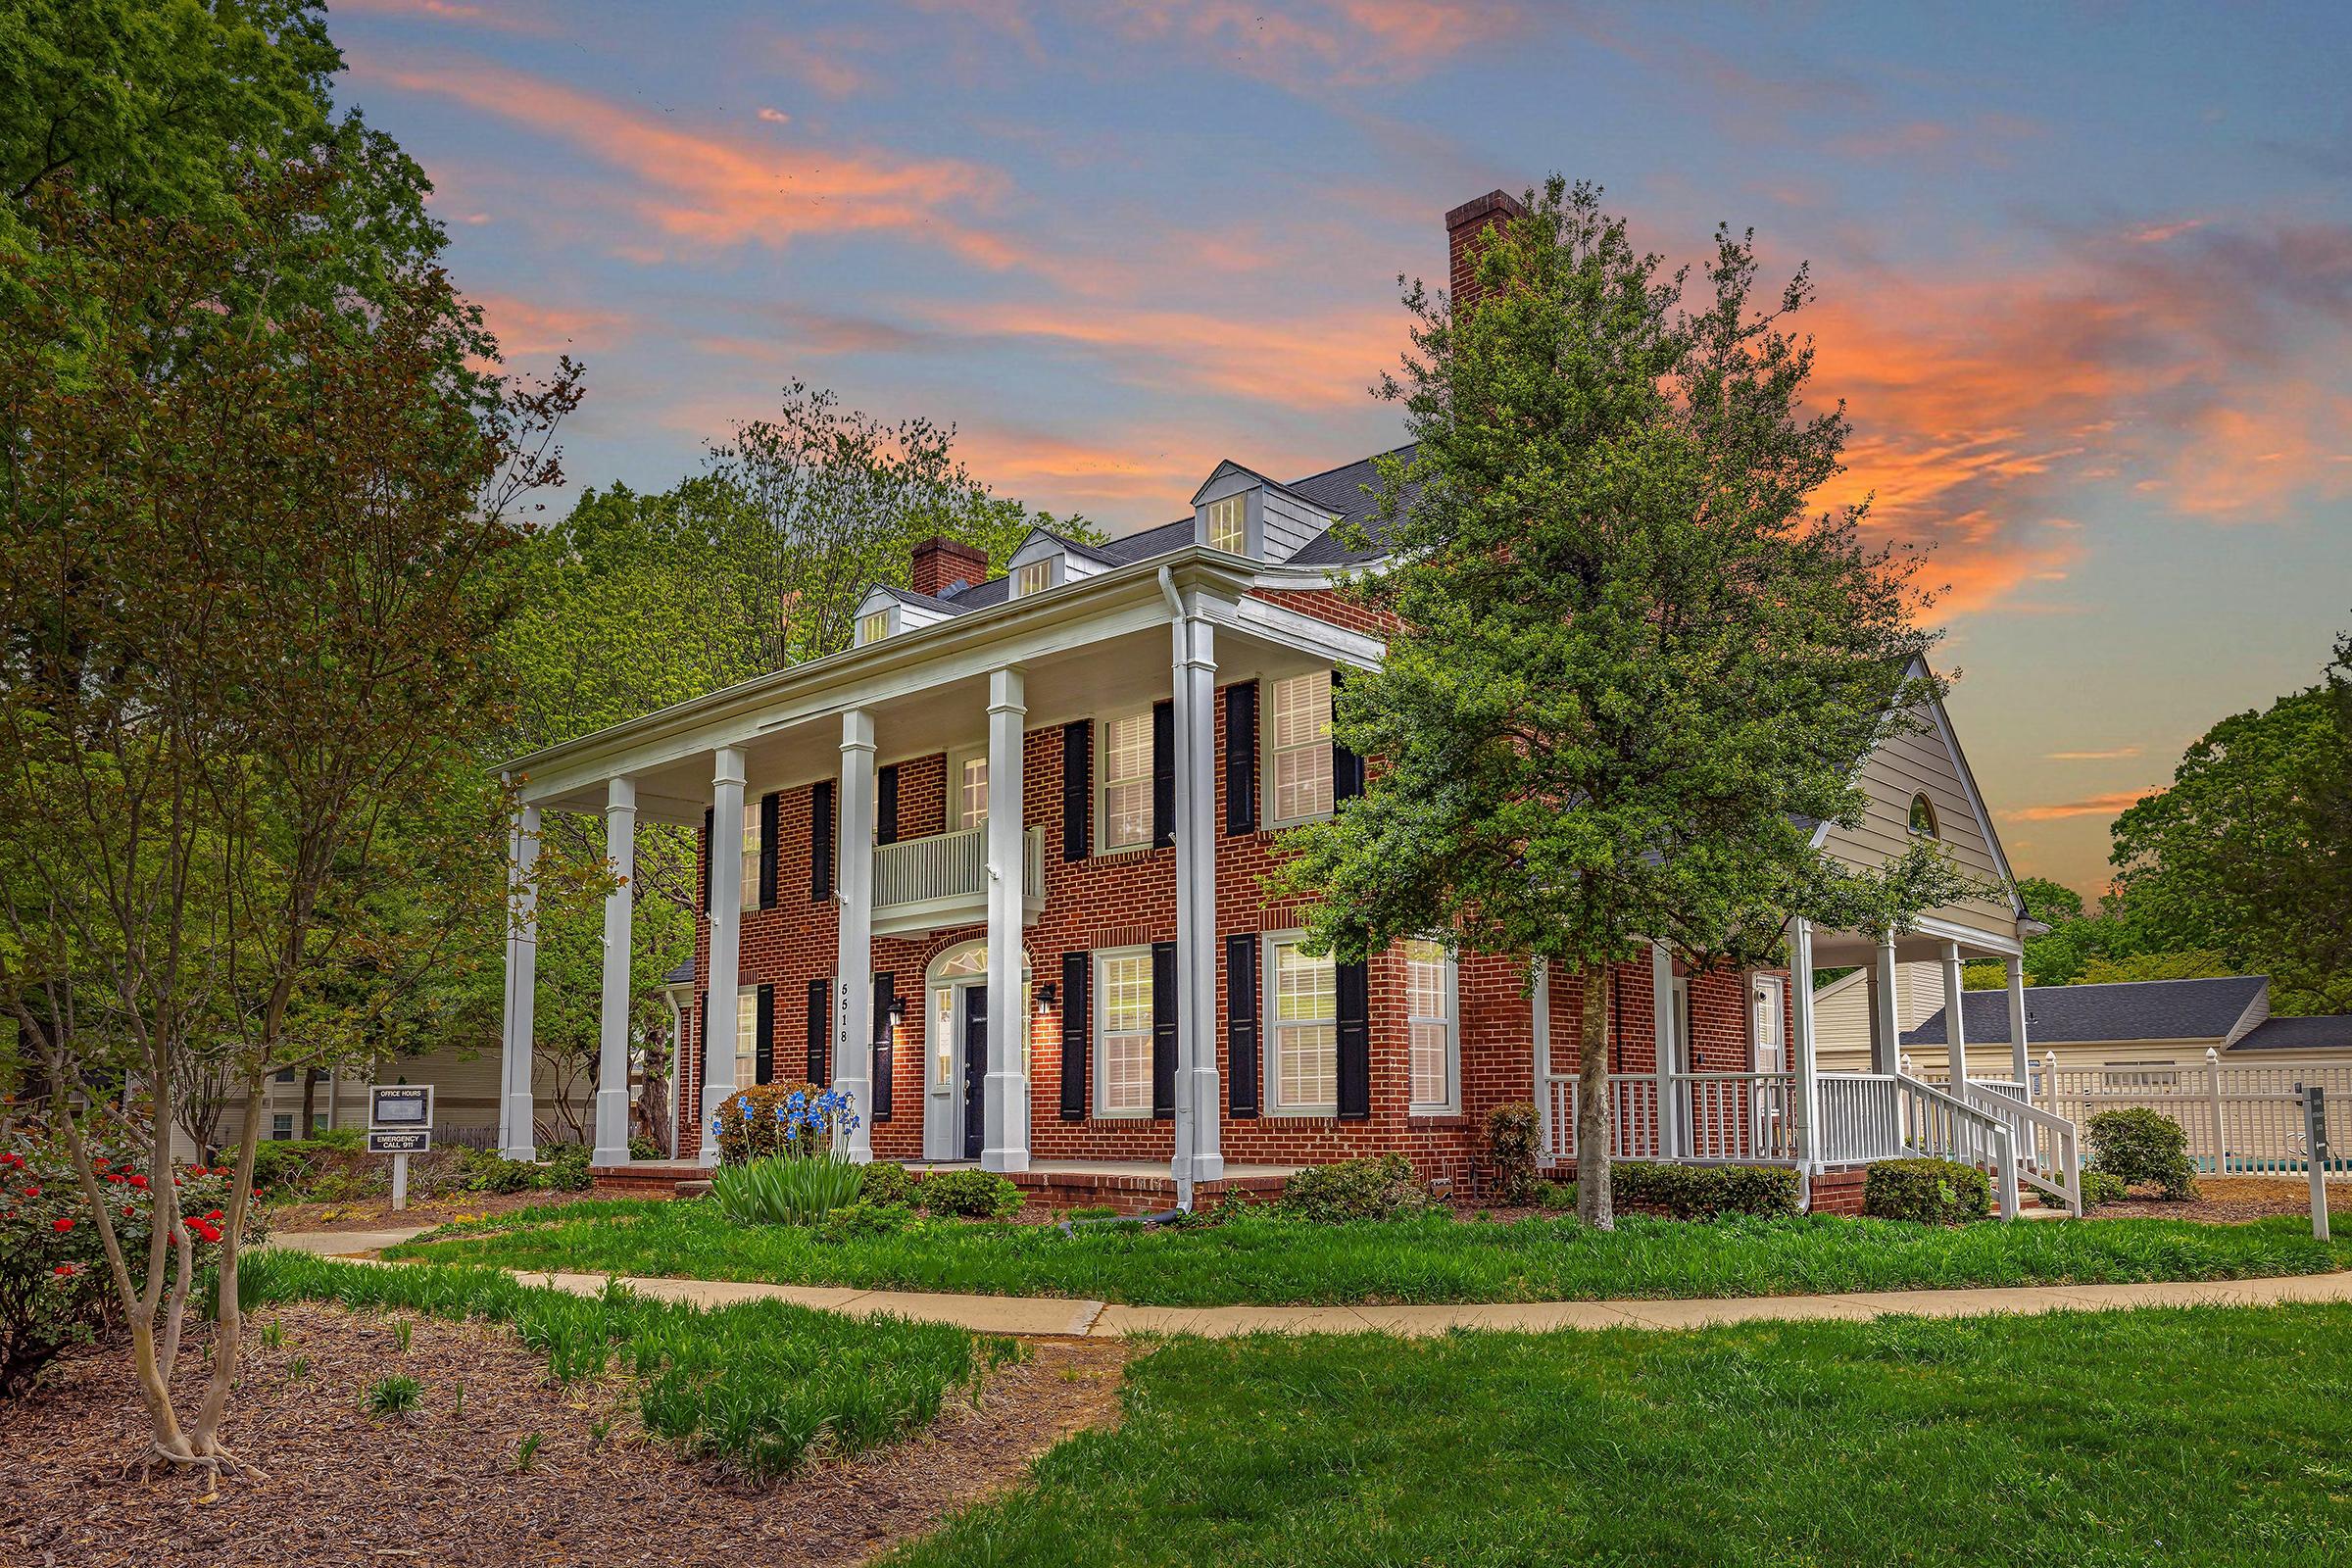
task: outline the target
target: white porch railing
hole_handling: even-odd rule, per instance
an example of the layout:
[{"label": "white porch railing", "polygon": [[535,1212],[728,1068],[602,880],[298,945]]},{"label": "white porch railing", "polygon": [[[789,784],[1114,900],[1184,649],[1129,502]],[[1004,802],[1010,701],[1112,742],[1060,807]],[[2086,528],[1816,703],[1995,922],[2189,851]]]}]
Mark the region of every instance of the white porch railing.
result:
[{"label": "white porch railing", "polygon": [[[873,855],[873,904],[878,926],[919,924],[927,918],[965,915],[985,906],[987,880],[987,828],[982,826],[876,846]],[[1023,894],[1026,904],[1041,904],[1044,897],[1044,829],[1032,826],[1023,833]]]},{"label": "white porch railing", "polygon": [[[1700,1162],[1787,1164],[1795,1162],[1792,1124],[1793,1073],[1697,1073],[1610,1075],[1612,1159],[1679,1159]],[[1573,1161],[1581,1085],[1573,1076],[1554,1075],[1547,1081],[1546,1156],[1554,1161]],[[1659,1115],[1661,1086],[1668,1113]]]}]

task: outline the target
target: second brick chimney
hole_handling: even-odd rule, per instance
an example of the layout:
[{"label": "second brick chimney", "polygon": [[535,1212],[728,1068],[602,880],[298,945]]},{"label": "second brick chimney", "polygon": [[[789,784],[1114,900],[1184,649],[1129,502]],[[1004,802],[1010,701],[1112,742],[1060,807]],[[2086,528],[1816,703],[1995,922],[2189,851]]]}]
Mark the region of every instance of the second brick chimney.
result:
[{"label": "second brick chimney", "polygon": [[944,536],[933,536],[913,546],[908,587],[914,592],[940,598],[951,597],[956,590],[982,581],[988,576],[989,559],[985,552],[962,541]]},{"label": "second brick chimney", "polygon": [[1489,231],[1508,220],[1525,215],[1524,203],[1498,188],[1449,211],[1446,218],[1449,249],[1448,286],[1456,309],[1475,304],[1483,292],[1476,275],[1476,261]]}]

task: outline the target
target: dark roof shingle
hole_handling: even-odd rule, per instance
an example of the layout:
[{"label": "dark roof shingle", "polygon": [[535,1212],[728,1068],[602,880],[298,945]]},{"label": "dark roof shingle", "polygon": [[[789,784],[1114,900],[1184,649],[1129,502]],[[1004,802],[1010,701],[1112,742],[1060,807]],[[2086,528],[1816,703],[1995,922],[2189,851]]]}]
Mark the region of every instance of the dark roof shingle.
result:
[{"label": "dark roof shingle", "polygon": [[[2255,976],[2026,988],[2028,1044],[2152,1040],[2218,1040],[2226,1037],[2267,989],[2267,977]],[[2009,1043],[2007,992],[2002,989],[1963,993],[1963,1023],[1970,1044]],[[1948,1045],[1944,1009],[1939,1009],[1902,1037],[1905,1046]]]},{"label": "dark roof shingle", "polygon": [[2250,1031],[2230,1048],[2232,1052],[2286,1050],[2340,1050],[2352,1052],[2352,1016],[2331,1015],[2304,1017],[2271,1017]]}]

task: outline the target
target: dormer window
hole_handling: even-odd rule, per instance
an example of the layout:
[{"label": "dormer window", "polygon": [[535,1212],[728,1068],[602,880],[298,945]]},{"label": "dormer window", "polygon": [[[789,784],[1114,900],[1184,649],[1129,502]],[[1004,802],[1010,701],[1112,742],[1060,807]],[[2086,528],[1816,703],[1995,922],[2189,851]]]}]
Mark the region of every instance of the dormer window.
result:
[{"label": "dormer window", "polygon": [[1244,492],[1209,503],[1205,509],[1205,543],[1211,548],[1237,555],[1247,555],[1248,521],[1248,497]]},{"label": "dormer window", "polygon": [[1023,597],[1050,589],[1054,584],[1054,558],[1049,558],[1020,565],[1013,574],[1012,597]]},{"label": "dormer window", "polygon": [[891,633],[891,616],[888,608],[864,615],[858,621],[857,644],[862,646],[883,639]]}]

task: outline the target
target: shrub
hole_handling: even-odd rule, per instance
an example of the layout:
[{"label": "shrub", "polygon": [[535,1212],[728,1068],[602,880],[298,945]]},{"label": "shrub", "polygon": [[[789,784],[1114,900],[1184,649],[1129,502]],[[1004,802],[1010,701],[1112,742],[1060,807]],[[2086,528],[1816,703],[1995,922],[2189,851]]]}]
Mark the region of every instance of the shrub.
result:
[{"label": "shrub", "polygon": [[972,1169],[931,1172],[917,1184],[916,1195],[930,1213],[974,1219],[1007,1219],[1020,1210],[1024,1200],[1018,1186],[1000,1174]]},{"label": "shrub", "polygon": [[829,1152],[810,1157],[773,1156],[713,1171],[712,1196],[729,1218],[740,1223],[810,1224],[857,1200],[863,1168]]},{"label": "shrub", "polygon": [[1496,1106],[1488,1116],[1487,1135],[1493,1169],[1493,1197],[1497,1202],[1521,1206],[1535,1201],[1538,1187],[1537,1149],[1538,1110],[1533,1102],[1513,1102]]},{"label": "shrub", "polygon": [[536,1185],[538,1172],[532,1165],[518,1161],[510,1161],[495,1151],[467,1149],[462,1152],[453,1184],[462,1191],[499,1195],[528,1191]]},{"label": "shrub", "polygon": [[1287,1179],[1279,1206],[1284,1216],[1318,1223],[1334,1223],[1363,1219],[1390,1219],[1420,1214],[1440,1205],[1426,1182],[1417,1175],[1403,1153],[1392,1152],[1382,1155],[1300,1169]]},{"label": "shrub", "polygon": [[346,1126],[317,1131],[310,1141],[321,1150],[342,1152],[360,1152],[366,1149],[366,1129],[355,1126]]},{"label": "shrub", "polygon": [[833,1209],[818,1223],[815,1234],[819,1242],[834,1243],[892,1234],[905,1230],[914,1217],[912,1209],[905,1203],[881,1203],[859,1200]]},{"label": "shrub", "polygon": [[1874,1217],[1931,1224],[1962,1224],[1986,1218],[1991,1193],[1986,1175],[1973,1166],[1937,1158],[1900,1158],[1875,1162],[1867,1166],[1863,1211]]},{"label": "shrub", "polygon": [[859,1192],[859,1202],[876,1205],[901,1204],[910,1205],[916,1202],[915,1182],[905,1166],[894,1161],[877,1161],[864,1166]]},{"label": "shrub", "polygon": [[2187,1153],[2185,1130],[2177,1122],[2152,1108],[2136,1107],[2099,1112],[2084,1124],[2092,1159],[2097,1167],[2127,1186],[2149,1185],[2158,1187],[2165,1199],[2179,1200],[2193,1199],[2197,1192],[2193,1165]]},{"label": "shrub", "polygon": [[665,1157],[660,1143],[652,1137],[644,1134],[631,1135],[628,1141],[629,1157],[635,1161],[657,1161]]},{"label": "shrub", "polygon": [[1776,1216],[1796,1214],[1800,1205],[1800,1189],[1795,1171],[1783,1167],[1738,1166],[1704,1166],[1640,1162],[1613,1162],[1610,1169],[1613,1203],[1626,1207],[1659,1211],[1678,1219],[1711,1220],[1730,1215]]},{"label": "shrub", "polygon": [[832,1150],[836,1134],[857,1126],[858,1120],[844,1096],[808,1083],[773,1083],[737,1090],[711,1116],[710,1130],[718,1145],[721,1165],[739,1165],[754,1159],[784,1155],[808,1155]]},{"label": "shrub", "polygon": [[1539,1184],[1535,1200],[1538,1207],[1546,1210],[1575,1210],[1579,1196],[1578,1185],[1572,1181],[1549,1181]]},{"label": "shrub", "polygon": [[2084,1166],[2081,1172],[2082,1200],[2085,1208],[2122,1201],[2128,1195],[2126,1184],[2119,1178],[2094,1166]]},{"label": "shrub", "polygon": [[587,1191],[592,1185],[590,1170],[592,1151],[586,1144],[539,1145],[535,1151],[540,1165],[530,1185],[549,1191]]},{"label": "shrub", "polygon": [[[99,1234],[65,1149],[45,1142],[13,1138],[0,1141],[0,1398],[24,1394],[58,1354],[119,1328],[119,1308]],[[142,1283],[154,1203],[143,1159],[131,1164],[119,1147],[92,1144],[89,1154],[135,1286]],[[199,1166],[185,1169],[173,1177],[199,1270],[217,1256],[227,1197],[226,1172]]]}]

